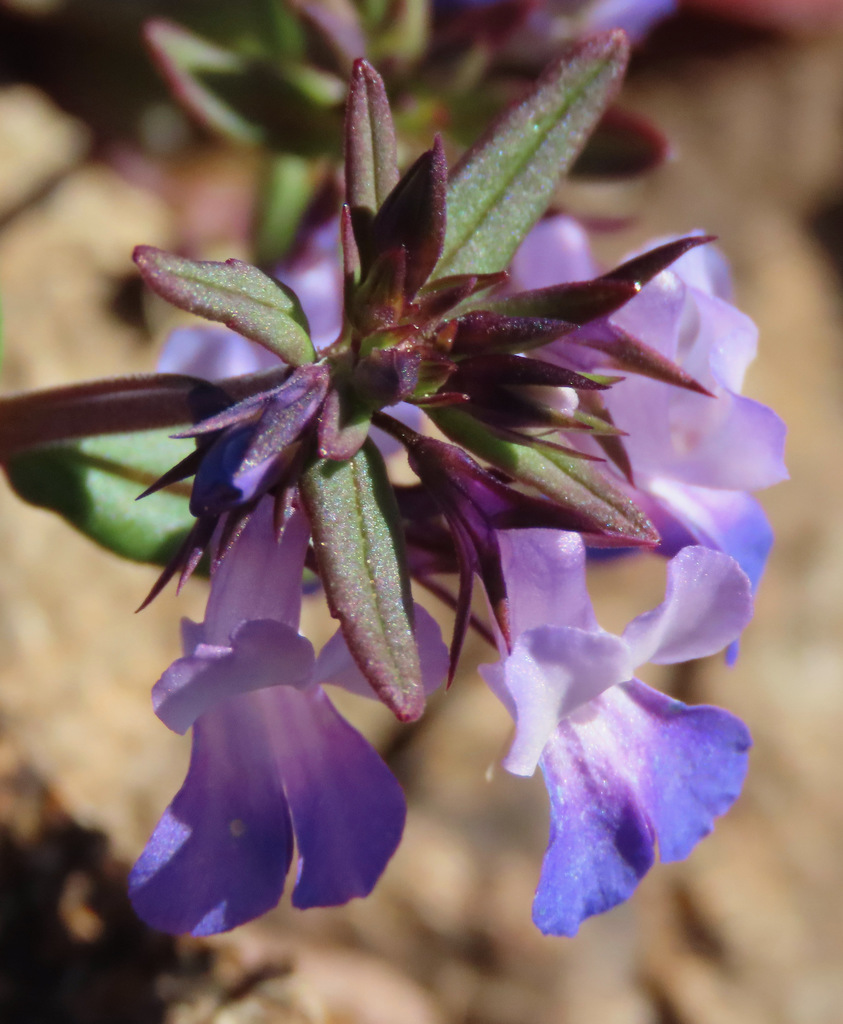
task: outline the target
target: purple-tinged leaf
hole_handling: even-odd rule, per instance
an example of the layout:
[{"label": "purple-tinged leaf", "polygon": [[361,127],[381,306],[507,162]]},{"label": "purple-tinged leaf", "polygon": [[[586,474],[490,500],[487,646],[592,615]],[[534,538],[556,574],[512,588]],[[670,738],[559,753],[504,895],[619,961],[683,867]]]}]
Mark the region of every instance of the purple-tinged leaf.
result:
[{"label": "purple-tinged leaf", "polygon": [[351,654],[379,697],[402,721],[418,718],[423,709],[424,697],[418,653],[413,632],[413,609],[399,512],[382,457],[373,442],[368,441],[352,459],[342,462],[320,460],[302,475],[300,490],[313,530],[316,561],[332,615],[338,619]]},{"label": "purple-tinged leaf", "polygon": [[224,262],[195,261],[148,246],[137,246],[134,259],[147,285],[160,296],[179,308],[211,320],[220,322],[246,337],[261,344],[292,366],[299,366],[315,360],[315,352],[309,336],[307,320],[294,293],[253,266],[233,259]]},{"label": "purple-tinged leaf", "polygon": [[380,253],[403,246],[407,257],[407,273],[405,283],[405,295],[411,300],[429,277],[441,254],[446,230],[445,196],[447,181],[447,169],[441,140],[437,135],[433,148],[421,155],[405,174],[382,204],[372,224],[372,236],[375,253]]},{"label": "purple-tinged leaf", "polygon": [[630,49],[624,32],[613,32],[593,37],[571,48],[549,66],[523,101],[509,108],[465,155],[451,174],[447,192],[447,235],[438,268],[439,274],[486,273],[504,269],[530,228],[548,208],[559,181],[583,147],[590,132],[619,87]]},{"label": "purple-tinged leaf", "polygon": [[356,210],[369,210],[373,217],[399,180],[395,136],[390,108],[382,78],[367,61],[360,59],[355,61],[349,85],[345,124],[345,166],[346,200],[354,216]]},{"label": "purple-tinged leaf", "polygon": [[571,518],[570,529],[583,534],[587,543],[596,546],[650,546],[658,543],[659,535],[650,521],[633,500],[593,464],[545,446],[518,445],[495,436],[463,411],[450,408],[431,410],[429,415],[446,436],[519,482],[534,488],[568,511]]},{"label": "purple-tinged leaf", "polygon": [[594,320],[608,316],[623,306],[638,293],[639,289],[634,282],[599,278],[592,281],[561,284],[524,292],[484,302],[484,308],[504,316],[515,318],[548,318],[560,321],[565,321],[574,326],[582,326]]},{"label": "purple-tinged leaf", "polygon": [[500,313],[483,310],[468,313],[456,320],[456,330],[451,350],[453,356],[499,353],[516,353],[547,344],[575,329],[575,325],[559,319],[505,316]]},{"label": "purple-tinged leaf", "polygon": [[670,156],[670,146],[668,140],[650,120],[638,114],[612,107],[604,115],[571,171],[572,175],[585,177],[626,178],[637,176],[654,170]]},{"label": "purple-tinged leaf", "polygon": [[470,297],[500,285],[509,277],[505,271],[493,274],[475,275],[466,274],[439,278],[426,285],[414,302],[414,307],[421,322],[429,322],[437,319]]}]

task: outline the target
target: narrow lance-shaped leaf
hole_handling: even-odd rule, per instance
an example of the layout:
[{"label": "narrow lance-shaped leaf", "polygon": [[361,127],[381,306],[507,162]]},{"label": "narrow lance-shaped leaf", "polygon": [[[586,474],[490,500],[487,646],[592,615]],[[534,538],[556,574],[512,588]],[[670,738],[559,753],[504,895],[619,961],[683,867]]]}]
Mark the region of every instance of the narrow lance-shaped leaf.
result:
[{"label": "narrow lance-shaped leaf", "polygon": [[194,261],[148,246],[137,246],[134,259],[147,285],[167,301],[186,311],[221,323],[269,349],[290,365],[298,366],[314,361],[315,351],[309,336],[307,320],[294,293],[253,266],[233,259],[224,262]]},{"label": "narrow lance-shaped leaf", "polygon": [[166,429],[129,434],[87,438],[81,441],[47,446],[14,456],[6,467],[11,485],[23,500],[57,513],[88,537],[112,552],[135,561],[164,565],[195,521],[188,511],[188,489],[163,491],[143,501],[135,501],[140,492],[164,473],[182,455],[193,450],[192,442],[171,440]]},{"label": "narrow lance-shaped leaf", "polygon": [[572,512],[571,528],[585,535],[589,544],[600,546],[623,546],[650,545],[658,542],[659,535],[647,517],[629,497],[590,463],[545,446],[534,447],[516,444],[495,436],[471,417],[453,408],[428,410],[428,414],[445,435],[521,483],[534,488]]},{"label": "narrow lance-shaped leaf", "polygon": [[480,273],[503,269],[530,228],[547,209],[561,175],[570,167],[618,86],[628,57],[628,43],[622,31],[597,36],[572,48],[547,68],[526,98],[508,110],[468,152],[452,172],[447,195],[447,235],[438,268],[439,274]]},{"label": "narrow lance-shaped leaf", "polygon": [[399,175],[396,152],[396,142],[391,113],[383,81],[380,76],[367,61],[360,59],[355,62],[350,81],[345,124],[345,160],[346,200],[352,209],[365,208],[375,213],[398,181]]},{"label": "narrow lance-shaped leaf", "polygon": [[413,720],[422,713],[424,701],[420,665],[413,630],[412,603],[399,512],[380,452],[369,440],[352,459],[342,462],[320,460],[304,474],[299,486],[312,526],[317,565],[332,613],[338,619],[351,654],[379,697],[402,720]]}]

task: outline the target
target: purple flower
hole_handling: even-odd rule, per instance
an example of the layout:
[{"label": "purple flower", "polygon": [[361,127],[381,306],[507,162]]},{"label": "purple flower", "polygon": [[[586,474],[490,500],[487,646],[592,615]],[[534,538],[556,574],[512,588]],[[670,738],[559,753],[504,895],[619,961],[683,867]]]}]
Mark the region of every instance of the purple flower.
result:
[{"label": "purple flower", "polygon": [[665,602],[633,620],[619,638],[599,628],[586,590],[584,545],[578,535],[540,530],[503,533],[500,540],[509,600],[512,647],[499,664],[481,668],[481,673],[513,715],[517,732],[503,766],[515,774],[528,775],[541,766],[551,802],[550,839],[533,908],[534,921],[544,933],[573,935],[584,918],[609,909],[628,897],[653,863],[656,841],[663,861],[682,859],[712,827],[714,817],[725,812],[738,796],[746,769],[750,736],[741,721],[714,707],[690,707],[656,692],[633,677],[637,667],[645,663],[668,664],[709,655],[735,640],[752,615],[750,582],[732,558],[701,546],[687,547],[669,562]]},{"label": "purple flower", "polygon": [[[624,29],[635,42],[641,40],[655,24],[676,10],[676,0],[546,0],[532,13],[529,24],[531,29],[551,38],[556,42],[579,38],[602,31],[617,28]],[[435,9],[442,13],[491,6],[501,0],[435,0]]]},{"label": "purple flower", "polygon": [[[406,805],[398,782],[368,742],[338,714],[320,684],[329,682],[368,696],[374,696],[338,634],[316,658],[311,644],[298,633],[301,578],[310,531],[303,513],[294,511],[278,540],[273,521],[273,500],[264,498],[214,572],[204,623],[183,622],[184,656],[172,664],[152,690],[156,714],[179,734],[193,726],[192,754],[185,782],[164,814],[130,875],[130,897],[140,917],[161,930],[205,935],[229,929],[273,908],[280,898],[296,844],[299,865],[291,900],[299,908],[339,904],[370,892],[401,839]],[[445,676],[448,656],[437,627],[421,608],[415,610],[425,683],[430,690]]]},{"label": "purple flower", "polygon": [[[629,433],[624,440],[640,502],[662,533],[664,554],[674,553],[687,543],[701,543],[733,555],[757,586],[773,538],[763,510],[750,493],[787,478],[783,457],[785,428],[778,416],[765,406],[741,395],[744,375],[757,350],[757,329],[750,319],[732,305],[728,266],[714,247],[704,246],[692,249],[646,285],[637,296],[612,315],[573,332],[541,351],[540,356],[568,365],[600,367],[600,357],[576,344],[580,337],[598,338],[609,343],[631,335],[674,362],[713,394],[714,398],[643,376],[630,375],[603,396],[615,424]],[[559,216],[541,222],[527,238],[512,263],[515,288],[523,284],[535,288],[591,277],[598,273],[583,228],[570,218]]]}]

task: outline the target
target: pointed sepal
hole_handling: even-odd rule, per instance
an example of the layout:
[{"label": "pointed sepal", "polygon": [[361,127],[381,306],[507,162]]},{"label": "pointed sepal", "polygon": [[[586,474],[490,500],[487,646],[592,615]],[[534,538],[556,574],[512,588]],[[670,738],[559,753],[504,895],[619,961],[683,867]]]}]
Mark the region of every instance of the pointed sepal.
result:
[{"label": "pointed sepal", "polygon": [[496,436],[466,413],[454,408],[429,410],[429,415],[446,436],[513,479],[538,491],[568,511],[570,518],[568,529],[581,533],[588,544],[595,546],[651,546],[659,542],[659,535],[652,523],[634,501],[589,461],[576,458],[549,446],[517,444]]}]

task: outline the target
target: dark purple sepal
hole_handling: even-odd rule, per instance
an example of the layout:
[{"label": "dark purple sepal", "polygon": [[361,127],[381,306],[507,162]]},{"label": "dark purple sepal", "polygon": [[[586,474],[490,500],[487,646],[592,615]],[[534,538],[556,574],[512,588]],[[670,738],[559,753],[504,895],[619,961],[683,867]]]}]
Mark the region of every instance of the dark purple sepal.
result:
[{"label": "dark purple sepal", "polygon": [[[634,481],[631,463],[621,436],[599,435],[595,434],[595,440],[608,458],[621,472],[628,481],[634,486]],[[580,407],[592,414],[600,417],[609,424],[613,424],[613,418],[601,395],[595,392],[580,395]]]},{"label": "dark purple sepal", "polygon": [[652,546],[658,543],[659,536],[650,520],[632,499],[593,463],[544,446],[517,444],[498,436],[459,408],[429,410],[429,415],[446,436],[515,480],[540,492],[565,511],[569,518],[566,529],[581,533],[591,546]]},{"label": "dark purple sepal", "polygon": [[421,155],[405,174],[380,207],[372,225],[373,250],[379,254],[400,246],[406,251],[407,263],[404,291],[407,299],[412,299],[429,277],[441,254],[445,236],[446,222],[445,196],[447,183],[447,168],[441,140],[437,135],[433,148]]},{"label": "dark purple sepal", "polygon": [[[285,383],[268,393],[242,403],[247,407],[243,420],[225,427],[207,450],[196,474],[191,497],[191,511],[195,516],[208,515],[216,516],[254,500],[277,484],[284,474],[292,453],[287,451],[314,423],[328,391],[330,372],[325,364],[301,367],[292,373]],[[212,422],[233,413],[233,408],[220,416],[212,418]],[[194,430],[198,431],[205,425],[199,424]]]},{"label": "dark purple sepal", "polygon": [[144,599],[135,611],[142,611],[161,593],[172,578],[179,574],[179,589],[183,585],[195,569],[211,539],[217,520],[211,517],[204,517],[196,520],[181,544],[169,560]]},{"label": "dark purple sepal", "polygon": [[267,348],[288,364],[298,366],[312,362],[316,354],[309,336],[307,320],[294,293],[252,265],[234,259],[223,262],[190,260],[149,246],[137,246],[133,257],[146,284],[161,297],[181,309],[220,323]]},{"label": "dark purple sepal", "polygon": [[419,371],[422,359],[421,352],[397,348],[375,349],[355,365],[352,377],[354,388],[364,401],[378,407],[393,405],[410,397],[414,394],[419,382]]},{"label": "dark purple sepal", "polygon": [[598,278],[591,281],[560,284],[492,300],[485,303],[488,309],[502,316],[531,318],[547,318],[564,321],[571,325],[570,330],[611,314],[623,306],[638,293],[639,288],[631,281]]},{"label": "dark purple sepal", "polygon": [[501,285],[507,280],[508,275],[505,271],[500,273],[473,275],[455,275],[439,278],[426,284],[414,301],[413,308],[420,321],[426,323],[440,318],[472,296],[479,294]]},{"label": "dark purple sepal", "polygon": [[316,563],[332,615],[338,619],[351,655],[379,698],[403,721],[417,719],[423,711],[424,698],[419,657],[413,629],[413,608],[400,515],[382,456],[370,439],[351,460],[340,462],[320,460],[303,473],[299,488],[312,528]]},{"label": "dark purple sepal", "polygon": [[691,249],[715,240],[715,236],[689,236],[684,238],[666,243],[629,260],[603,276],[603,280],[621,282],[631,284],[638,290]]},{"label": "dark purple sepal", "polygon": [[490,387],[544,386],[556,388],[563,387],[587,391],[608,389],[608,385],[591,375],[587,376],[545,361],[504,353],[492,353],[469,357],[460,361],[456,370],[450,378],[448,383],[456,390],[463,390],[471,394],[474,387]]},{"label": "dark purple sepal", "polygon": [[494,311],[483,310],[467,313],[456,320],[456,330],[450,351],[454,357],[497,353],[516,353],[548,344],[575,329],[575,325],[562,320],[543,317],[510,317]]},{"label": "dark purple sepal", "polygon": [[565,343],[588,348],[600,352],[612,368],[625,372],[638,374],[711,397],[711,393],[675,363],[650,346],[608,321],[600,321],[565,339]]},{"label": "dark purple sepal", "polygon": [[444,515],[451,530],[458,560],[460,581],[451,651],[450,679],[454,672],[469,624],[472,584],[475,575],[482,581],[502,635],[509,641],[509,633],[506,587],[502,569],[497,531],[506,529],[539,528],[571,529],[571,517],[569,512],[547,500],[519,492],[499,480],[456,446],[408,431],[402,431],[402,440],[407,449],[409,464]]}]

